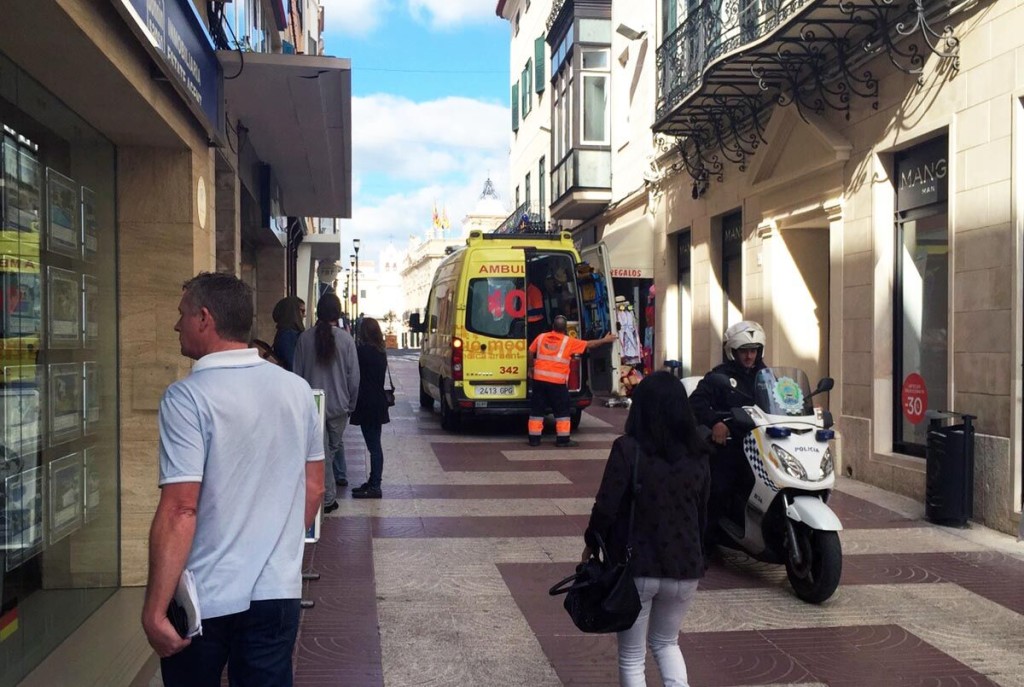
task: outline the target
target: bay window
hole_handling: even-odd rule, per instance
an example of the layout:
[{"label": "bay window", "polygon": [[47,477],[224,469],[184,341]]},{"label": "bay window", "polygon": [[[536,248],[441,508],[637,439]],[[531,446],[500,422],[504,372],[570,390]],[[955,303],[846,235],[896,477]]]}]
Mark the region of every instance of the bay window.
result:
[{"label": "bay window", "polygon": [[550,180],[551,186],[552,218],[577,218],[589,216],[594,209],[607,202],[601,194],[595,196],[594,192],[611,192],[611,86],[611,6],[610,2],[588,2],[585,7],[578,7],[571,1],[563,5],[546,38],[551,50],[552,120]]}]

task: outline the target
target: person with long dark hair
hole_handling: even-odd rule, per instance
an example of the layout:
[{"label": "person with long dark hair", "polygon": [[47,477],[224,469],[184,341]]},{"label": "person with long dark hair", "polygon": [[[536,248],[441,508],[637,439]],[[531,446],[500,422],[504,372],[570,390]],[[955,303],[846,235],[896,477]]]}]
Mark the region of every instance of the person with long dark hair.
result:
[{"label": "person with long dark hair", "polygon": [[355,344],[351,336],[338,326],[341,315],[341,302],[334,293],[323,295],[317,305],[317,321],[315,326],[300,335],[296,347],[293,371],[304,378],[312,388],[325,390],[325,413],[326,419],[324,432],[325,454],[325,481],[324,512],[329,513],[338,508],[336,498],[338,486],[348,486],[347,471],[342,437],[350,414],[355,410],[360,381],[358,358]]},{"label": "person with long dark hair", "polygon": [[305,301],[295,296],[289,296],[278,301],[272,312],[272,317],[276,325],[276,333],[272,345],[273,353],[286,369],[292,370],[294,365],[294,355],[299,335],[304,331],[305,307]]},{"label": "person with long dark hair", "polygon": [[359,499],[377,499],[382,497],[381,485],[383,462],[383,453],[381,440],[382,426],[390,421],[384,387],[385,376],[388,366],[384,337],[378,322],[373,318],[364,316],[360,321],[357,350],[360,370],[360,383],[356,408],[351,417],[351,423],[360,427],[370,456],[370,470],[367,482],[352,490],[352,497]]},{"label": "person with long dark hair", "polygon": [[632,469],[636,462],[639,487],[631,536],[632,555],[629,565],[643,606],[632,628],[618,633],[618,660],[620,684],[626,687],[641,687],[646,684],[644,673],[646,645],[650,645],[665,687],[688,686],[685,663],[678,642],[679,629],[706,568],[702,545],[710,486],[709,448],[698,434],[696,422],[682,383],[668,372],[655,372],[635,387],[623,435],[613,443],[585,536],[584,561],[597,549],[597,534],[605,542],[611,560],[624,560],[631,533],[627,532],[632,494]]}]

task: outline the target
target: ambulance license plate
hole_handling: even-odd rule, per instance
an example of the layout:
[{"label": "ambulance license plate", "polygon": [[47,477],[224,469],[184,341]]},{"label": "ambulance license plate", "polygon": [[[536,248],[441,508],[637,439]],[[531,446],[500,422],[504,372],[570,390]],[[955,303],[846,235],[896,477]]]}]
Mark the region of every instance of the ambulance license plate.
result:
[{"label": "ambulance license plate", "polygon": [[482,397],[484,396],[491,397],[510,396],[514,394],[514,386],[510,385],[482,385],[475,387],[476,395]]}]

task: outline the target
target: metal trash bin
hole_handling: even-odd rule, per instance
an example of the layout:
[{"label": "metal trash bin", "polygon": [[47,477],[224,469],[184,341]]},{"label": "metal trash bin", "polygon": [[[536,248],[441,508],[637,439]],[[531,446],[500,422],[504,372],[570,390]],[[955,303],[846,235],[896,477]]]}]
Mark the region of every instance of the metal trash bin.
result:
[{"label": "metal trash bin", "polygon": [[682,379],[682,363],[677,360],[664,360],[664,369],[669,372],[678,379]]},{"label": "metal trash bin", "polygon": [[[929,421],[926,450],[926,472],[925,517],[931,522],[945,526],[966,527],[973,513],[974,469],[974,446],[975,440],[973,422],[977,416],[951,411],[928,411],[927,416]],[[944,421],[956,417],[962,419],[959,424],[943,425]]]}]

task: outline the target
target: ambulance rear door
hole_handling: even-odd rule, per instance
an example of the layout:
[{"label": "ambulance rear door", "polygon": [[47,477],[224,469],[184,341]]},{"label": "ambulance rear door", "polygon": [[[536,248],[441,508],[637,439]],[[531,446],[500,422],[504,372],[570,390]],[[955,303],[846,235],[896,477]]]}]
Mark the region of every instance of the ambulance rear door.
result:
[{"label": "ambulance rear door", "polygon": [[527,364],[525,262],[523,249],[502,246],[485,246],[469,250],[465,275],[465,306],[463,324],[464,347],[463,362],[463,392],[467,398],[476,401],[478,407],[481,402],[524,401],[527,397]]},{"label": "ambulance rear door", "polygon": [[[597,284],[591,289],[586,283],[586,277],[580,277],[583,282],[580,287],[584,308],[590,310],[593,317],[598,318],[597,309],[604,309],[607,321],[615,332],[614,291],[611,278],[609,252],[603,241],[583,248],[580,252],[583,263],[588,263],[601,278],[601,284]],[[608,394],[618,387],[621,347],[618,339],[610,346],[601,346],[591,350],[589,354],[589,377],[591,386],[594,392]],[[603,335],[607,332],[592,332],[587,334],[588,339]]]}]

